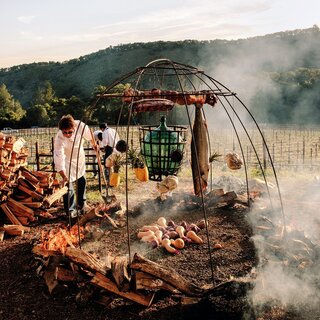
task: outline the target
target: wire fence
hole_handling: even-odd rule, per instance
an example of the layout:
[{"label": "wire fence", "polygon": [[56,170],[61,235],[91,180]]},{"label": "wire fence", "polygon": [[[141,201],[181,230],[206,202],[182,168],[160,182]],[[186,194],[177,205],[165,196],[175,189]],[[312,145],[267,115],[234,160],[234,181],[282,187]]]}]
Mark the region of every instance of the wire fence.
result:
[{"label": "wire fence", "polygon": [[[276,127],[270,127],[262,126],[262,132],[268,148],[264,147],[263,140],[257,129],[247,129],[250,140],[244,132],[239,132],[239,137],[247,164],[249,168],[254,168],[258,166],[257,154],[263,164],[266,168],[270,166],[269,154],[277,170],[296,170],[302,170],[315,171],[319,169],[320,163],[320,129],[316,127],[286,126]],[[29,166],[36,166],[36,144],[38,148],[38,153],[45,154],[52,154],[53,147],[52,143],[57,131],[57,127],[51,128],[43,128],[21,129],[15,135],[25,138],[29,152],[28,160]],[[210,138],[211,153],[216,152],[222,155],[216,165],[224,166],[223,156],[228,152],[232,151],[240,154],[240,146],[237,138],[234,132],[230,129],[210,128],[209,134]],[[139,148],[139,126],[131,126],[129,130],[129,143],[130,147]],[[126,139],[127,131],[127,127],[118,127],[119,138]],[[185,158],[190,158],[190,144],[191,140],[190,129],[189,132]],[[42,159],[42,165],[52,164],[53,159],[49,157]],[[86,143],[87,154],[90,154],[90,146]],[[92,130],[97,130],[97,127],[92,127]]]}]

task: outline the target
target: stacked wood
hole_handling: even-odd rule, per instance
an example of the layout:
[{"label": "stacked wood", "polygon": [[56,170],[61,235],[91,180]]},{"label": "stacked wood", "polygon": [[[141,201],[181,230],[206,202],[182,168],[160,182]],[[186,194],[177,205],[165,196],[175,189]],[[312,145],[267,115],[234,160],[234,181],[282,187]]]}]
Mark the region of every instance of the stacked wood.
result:
[{"label": "stacked wood", "polygon": [[[51,172],[31,171],[26,168],[28,152],[23,138],[17,138],[0,133],[0,207],[3,215],[12,225],[19,226],[23,225],[26,226],[37,219],[40,215],[47,217],[52,215],[47,210],[55,203],[60,200],[63,195],[67,192],[67,187],[61,188],[58,181],[55,176],[56,174]],[[11,236],[14,232],[5,230],[3,231]]]},{"label": "stacked wood", "polygon": [[105,259],[101,260],[79,248],[67,247],[64,255],[58,254],[53,251],[45,250],[36,246],[33,251],[37,256],[41,256],[43,261],[38,269],[38,271],[43,277],[48,287],[48,291],[53,294],[58,291],[59,286],[63,284],[73,286],[77,283],[80,293],[83,288],[92,284],[94,287],[91,298],[100,303],[107,305],[111,303],[114,298],[123,298],[137,303],[148,308],[151,305],[156,294],[164,290],[172,294],[179,294],[180,296],[195,297],[201,297],[208,291],[190,282],[173,269],[168,267],[163,266],[136,253],[131,264],[131,266],[126,256],[113,257],[109,255],[108,264]]}]

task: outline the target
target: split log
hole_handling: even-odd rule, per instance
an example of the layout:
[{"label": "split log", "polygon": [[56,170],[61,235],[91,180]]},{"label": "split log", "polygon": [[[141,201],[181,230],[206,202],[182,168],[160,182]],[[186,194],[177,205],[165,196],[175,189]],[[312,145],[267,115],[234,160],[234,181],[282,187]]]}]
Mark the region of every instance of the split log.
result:
[{"label": "split log", "polygon": [[247,291],[253,289],[254,285],[254,280],[250,278],[240,277],[241,278],[237,278],[221,283],[218,285],[207,290],[207,293],[213,296],[218,296],[225,295],[231,297],[237,297],[245,295]]},{"label": "split log", "polygon": [[5,231],[4,230],[0,230],[0,242],[4,240]]},{"label": "split log", "polygon": [[25,231],[28,232],[30,231],[30,228],[19,225],[5,225],[2,227],[0,227],[0,232],[2,232],[2,231],[9,235],[15,236],[19,236],[23,235]]},{"label": "split log", "polygon": [[19,220],[22,225],[27,225],[29,224],[29,220],[28,218],[24,216],[20,216],[16,215],[17,219]]},{"label": "split log", "polygon": [[22,230],[26,232],[30,232],[31,228],[30,230],[30,227],[19,225],[13,225],[3,224],[5,225],[1,228],[5,228],[6,230],[11,229],[18,229]]},{"label": "split log", "polygon": [[0,205],[1,208],[6,215],[8,219],[9,219],[12,224],[17,225],[22,225],[21,223],[18,219],[12,212],[9,208],[5,203],[4,203]]},{"label": "split log", "polygon": [[16,211],[20,213],[20,215],[25,216],[31,219],[34,217],[34,212],[31,208],[27,207],[21,203],[11,198],[8,198],[7,203],[10,208],[15,212],[17,212]]},{"label": "split log", "polygon": [[79,220],[79,224],[80,226],[84,226],[88,221],[92,220],[97,217],[99,217],[101,218],[102,216],[98,214],[96,208],[92,207],[94,208],[91,209],[82,216],[81,217]]},{"label": "split log", "polygon": [[53,295],[55,289],[56,293],[60,289],[58,280],[56,278],[56,268],[61,264],[65,257],[57,255],[55,256],[50,256],[47,262],[47,266],[43,276],[47,285],[49,293]]},{"label": "split log", "polygon": [[21,204],[29,208],[37,209],[41,207],[42,206],[42,202],[34,202],[24,201],[22,202],[21,203]]},{"label": "split log", "polygon": [[209,207],[214,206],[218,204],[225,203],[229,204],[233,202],[237,197],[237,194],[233,191],[231,191],[219,196],[213,196],[207,199],[206,204]]},{"label": "split log", "polygon": [[77,248],[67,247],[65,254],[66,257],[76,264],[77,264],[89,270],[94,272],[98,272],[102,274],[106,274],[107,270],[107,267],[103,266],[103,264],[90,254],[82,250]]},{"label": "split log", "polygon": [[128,272],[128,258],[125,256],[115,256],[111,263],[111,270],[112,276],[115,281],[117,286],[120,291],[128,291],[129,289],[130,282],[131,278]]},{"label": "split log", "polygon": [[33,191],[21,185],[18,185],[18,189],[24,192],[30,196],[34,199],[39,201],[43,201],[44,197],[44,196],[40,194],[35,191]]},{"label": "split log", "polygon": [[205,291],[199,287],[191,283],[184,278],[180,275],[173,269],[169,267],[162,266],[154,262],[143,257],[136,253],[133,258],[131,266],[132,269],[145,272],[168,283],[182,292],[188,295],[193,296],[199,296],[203,295]]},{"label": "split log", "polygon": [[91,281],[91,283],[107,291],[115,294],[121,297],[131,300],[140,304],[144,306],[149,307],[151,304],[153,300],[155,293],[147,294],[145,295],[141,293],[135,292],[122,292],[118,289],[116,284],[114,283],[109,279],[103,275],[97,272]]},{"label": "split log", "polygon": [[26,178],[21,177],[18,179],[18,183],[27,188],[33,191],[37,191],[35,190],[37,189],[39,184],[35,184],[27,180]]},{"label": "split log", "polygon": [[136,272],[134,276],[135,280],[135,286],[137,290],[141,289],[155,291],[162,289],[174,294],[178,294],[180,290],[178,290],[169,284],[164,281],[144,272],[138,272],[140,271]]},{"label": "split log", "polygon": [[94,301],[106,307],[109,307],[110,303],[111,304],[113,300],[113,298],[103,295],[100,294],[99,296],[94,299]]},{"label": "split log", "polygon": [[94,219],[98,217],[101,218],[103,213],[104,213],[106,217],[110,222],[111,224],[117,228],[117,226],[115,222],[107,213],[115,212],[121,210],[121,205],[119,201],[115,200],[109,204],[105,204],[105,205],[101,211],[101,213],[97,212],[100,209],[93,208],[87,212],[80,218],[79,222],[80,226],[84,226],[87,222]]},{"label": "split log", "polygon": [[55,268],[55,278],[56,280],[64,282],[68,282],[75,281],[76,278],[72,270],[66,269],[59,266]]},{"label": "split log", "polygon": [[51,195],[47,197],[43,200],[43,204],[45,208],[46,208],[50,207],[53,203],[60,199],[61,199],[62,196],[68,192],[68,188],[69,187],[65,186],[59,190]]},{"label": "split log", "polygon": [[58,251],[52,250],[48,250],[44,248],[40,245],[37,245],[33,247],[32,252],[36,255],[41,256],[45,258],[56,255],[62,255],[62,253]]},{"label": "split log", "polygon": [[21,175],[27,180],[33,184],[39,184],[39,180],[32,172],[25,168],[24,167],[21,171]]}]

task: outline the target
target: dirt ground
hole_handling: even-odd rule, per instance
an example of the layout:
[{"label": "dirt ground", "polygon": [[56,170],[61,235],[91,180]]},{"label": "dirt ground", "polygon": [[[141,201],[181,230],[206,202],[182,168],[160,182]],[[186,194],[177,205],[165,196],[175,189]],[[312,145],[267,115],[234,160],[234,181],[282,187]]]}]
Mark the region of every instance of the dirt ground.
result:
[{"label": "dirt ground", "polygon": [[[251,308],[245,290],[225,291],[218,295],[207,295],[199,303],[182,305],[179,296],[163,292],[157,293],[151,306],[146,308],[132,302],[116,297],[108,308],[92,301],[80,301],[76,299],[78,287],[70,285],[50,296],[43,278],[37,275],[39,261],[32,252],[32,248],[39,241],[42,230],[47,230],[67,222],[63,216],[49,221],[38,222],[31,228],[31,232],[19,237],[7,238],[0,243],[0,319],[12,320],[35,319],[91,319],[111,319],[115,320],[126,319],[194,319],[195,317],[205,319],[300,319],[302,317],[286,309],[268,306],[258,314]],[[244,277],[249,275],[258,262],[255,246],[251,238],[253,231],[247,220],[248,207],[240,206],[230,206],[217,209],[207,210],[208,234],[212,260],[210,261],[209,249],[205,231],[203,229],[199,234],[206,242],[201,245],[190,244],[177,255],[169,255],[162,247],[154,248],[140,242],[135,234],[141,225],[154,223],[161,215],[178,223],[184,221],[188,223],[197,222],[204,218],[202,209],[193,209],[181,211],[174,207],[175,200],[165,206],[151,206],[147,199],[151,197],[152,191],[146,185],[140,195],[136,197],[137,203],[145,203],[148,210],[143,213],[129,215],[130,248],[131,256],[136,252],[162,265],[171,267],[189,281],[199,286],[211,284],[216,286],[233,278]],[[98,242],[96,233],[88,233],[82,247],[102,260],[109,252],[114,255],[128,254],[128,239],[126,226],[116,229],[101,219],[97,224],[101,225]],[[213,249],[216,242],[222,245],[222,249]],[[123,201],[123,191],[119,196]],[[113,219],[119,218],[114,214]]]}]

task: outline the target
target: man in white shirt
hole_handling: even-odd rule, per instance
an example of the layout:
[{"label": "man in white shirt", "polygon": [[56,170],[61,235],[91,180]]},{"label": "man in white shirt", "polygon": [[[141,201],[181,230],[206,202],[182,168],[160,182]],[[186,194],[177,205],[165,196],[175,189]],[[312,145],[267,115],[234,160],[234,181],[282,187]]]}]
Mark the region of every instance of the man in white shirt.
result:
[{"label": "man in white shirt", "polygon": [[[92,166],[92,170],[94,170],[94,177],[96,177],[98,173],[97,164],[97,160],[96,156],[97,154],[95,150],[93,149],[89,151],[89,155],[94,156],[89,160],[93,163]],[[100,154],[100,150],[102,139],[102,132],[100,129],[95,131],[94,130],[93,134],[95,141],[99,150],[99,156]]]},{"label": "man in white shirt", "polygon": [[59,129],[54,141],[54,161],[56,170],[61,176],[63,185],[68,185],[69,191],[63,198],[64,202],[64,207],[67,213],[71,215],[72,218],[76,217],[78,212],[74,195],[73,183],[76,183],[77,201],[78,209],[84,209],[86,198],[85,158],[85,154],[83,144],[84,139],[89,141],[93,141],[89,127],[84,123],[78,120],[74,120],[71,115],[66,115],[61,118],[58,125]]},{"label": "man in white shirt", "polygon": [[102,135],[102,146],[104,146],[104,150],[105,152],[104,157],[104,161],[105,169],[106,167],[105,173],[107,180],[109,179],[109,168],[107,167],[106,166],[106,159],[114,152],[115,148],[116,145],[119,140],[119,136],[115,129],[111,128],[106,125],[106,127],[103,132]]}]

